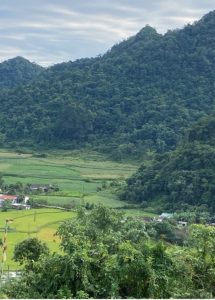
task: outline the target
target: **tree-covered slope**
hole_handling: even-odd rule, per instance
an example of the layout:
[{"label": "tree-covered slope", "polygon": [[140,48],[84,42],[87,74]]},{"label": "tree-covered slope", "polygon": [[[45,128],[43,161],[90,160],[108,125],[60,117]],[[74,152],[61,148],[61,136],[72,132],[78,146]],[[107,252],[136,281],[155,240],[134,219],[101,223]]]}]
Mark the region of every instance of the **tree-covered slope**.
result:
[{"label": "tree-covered slope", "polygon": [[26,84],[30,82],[35,79],[38,75],[40,75],[43,70],[43,68],[42,67],[27,60],[21,57],[15,57],[17,58],[10,59],[1,63],[0,64],[0,88],[11,88],[22,84]]},{"label": "tree-covered slope", "polygon": [[123,199],[136,202],[142,203],[149,206],[153,203],[159,203],[160,207],[164,209],[174,210],[186,208],[190,205],[195,206],[203,205],[212,212],[215,212],[215,124],[215,116],[203,119],[193,127],[188,134],[185,142],[174,151],[157,156],[150,166],[141,166],[139,170],[127,181],[127,185],[121,196]]},{"label": "tree-covered slope", "polygon": [[149,149],[157,151],[161,153],[174,148],[186,129],[201,117],[211,114],[215,108],[214,86],[215,72],[215,12],[211,12],[193,25],[189,25],[181,30],[170,31],[163,35],[158,34],[152,27],[146,26],[138,34],[115,46],[103,56],[90,59],[83,59],[72,62],[55,65],[47,70],[31,84],[6,91],[1,91],[0,96],[1,109],[0,116],[0,130],[2,143],[15,142],[25,144],[45,144],[61,146],[66,145],[75,145],[85,143],[96,146],[101,149],[113,152],[116,158],[143,153]]}]

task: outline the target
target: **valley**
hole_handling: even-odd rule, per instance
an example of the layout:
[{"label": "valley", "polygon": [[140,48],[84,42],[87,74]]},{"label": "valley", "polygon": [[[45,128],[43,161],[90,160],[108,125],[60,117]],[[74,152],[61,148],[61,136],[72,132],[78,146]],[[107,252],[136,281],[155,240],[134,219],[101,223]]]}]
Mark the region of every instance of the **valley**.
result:
[{"label": "valley", "polygon": [[[57,209],[45,208],[33,208],[27,211],[10,209],[5,212],[0,211],[0,231],[2,238],[4,233],[4,224],[6,219],[13,219],[8,235],[8,245],[7,260],[5,264],[5,269],[15,270],[19,268],[18,264],[12,260],[15,245],[25,239],[31,237],[36,237],[47,243],[47,244],[52,251],[56,251],[58,247],[58,241],[55,240],[54,234],[60,223],[65,220],[73,217],[77,208],[93,205],[102,205],[124,211],[127,215],[136,216],[155,216],[156,214],[150,213],[140,209],[129,208],[129,203],[127,209],[123,209],[126,203],[119,200],[116,194],[117,185],[112,184],[118,182],[122,183],[137,170],[137,164],[125,163],[119,163],[108,160],[105,156],[95,152],[77,151],[62,151],[58,150],[48,151],[43,155],[36,153],[19,153],[11,151],[7,152],[1,148],[0,153],[0,172],[3,176],[3,180],[8,184],[16,184],[18,181],[24,185],[29,184],[53,184],[59,186],[59,191],[43,193],[28,193],[30,200],[36,201],[42,205],[64,207],[65,211]],[[68,209],[73,211],[66,211]]]},{"label": "valley", "polygon": [[56,64],[48,67],[42,67],[21,56],[14,57],[0,63],[0,224],[1,275],[18,270],[20,275],[14,279],[0,276],[0,298],[100,299],[193,298],[215,298],[215,81],[215,11],[211,11],[199,20],[180,29],[170,30],[162,34],[148,24],[134,35],[113,46],[105,54]]}]

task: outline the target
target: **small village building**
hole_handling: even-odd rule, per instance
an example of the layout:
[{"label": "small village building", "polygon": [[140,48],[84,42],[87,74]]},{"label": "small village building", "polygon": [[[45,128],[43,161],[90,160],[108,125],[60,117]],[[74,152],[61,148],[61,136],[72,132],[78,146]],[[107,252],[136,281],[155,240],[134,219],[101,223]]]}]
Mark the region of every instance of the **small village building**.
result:
[{"label": "small village building", "polygon": [[24,201],[22,201],[26,204],[28,202],[29,198],[28,196],[24,196]]},{"label": "small village building", "polygon": [[186,227],[188,224],[188,222],[184,221],[178,221],[178,224],[183,227]]},{"label": "small village building", "polygon": [[23,201],[24,202],[20,203],[17,195],[10,195],[4,194],[0,194],[0,207],[2,207],[2,206],[5,201],[9,201],[11,204],[12,208],[21,209],[21,208],[24,209],[30,209],[30,205],[27,204],[27,202],[29,199],[29,197],[27,196],[25,196]]},{"label": "small village building", "polygon": [[0,194],[0,207],[2,207],[3,202],[6,201],[10,201],[12,205],[13,204],[17,202],[17,197],[16,195],[12,195]]},{"label": "small village building", "polygon": [[161,222],[166,219],[169,219],[173,217],[173,214],[171,213],[162,213],[156,220],[157,222]]},{"label": "small village building", "polygon": [[160,218],[166,219],[164,218],[168,219],[173,217],[173,214],[171,213],[162,213],[160,216]]},{"label": "small village building", "polygon": [[32,183],[29,187],[29,190],[32,192],[40,191],[41,192],[47,192],[53,189],[53,186],[49,184],[49,185],[33,184]]}]

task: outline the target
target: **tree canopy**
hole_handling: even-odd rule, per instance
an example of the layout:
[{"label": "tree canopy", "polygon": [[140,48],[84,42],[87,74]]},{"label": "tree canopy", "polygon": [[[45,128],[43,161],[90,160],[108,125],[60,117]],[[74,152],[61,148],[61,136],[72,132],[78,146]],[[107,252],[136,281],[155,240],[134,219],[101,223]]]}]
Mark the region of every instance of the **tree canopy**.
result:
[{"label": "tree canopy", "polygon": [[211,298],[215,297],[214,282],[215,278],[214,257],[214,244],[215,228],[202,225],[191,225],[189,235],[184,247],[173,246],[164,242],[161,238],[156,240],[151,237],[143,221],[137,221],[113,210],[100,206],[90,211],[80,210],[76,219],[69,220],[60,225],[57,234],[60,238],[61,252],[51,254],[46,253],[33,260],[31,264],[27,264],[20,278],[13,280],[1,288],[0,293],[10,298],[38,298],[42,299],[53,298],[150,298]]},{"label": "tree canopy", "polygon": [[215,116],[204,118],[190,129],[184,142],[174,151],[156,156],[153,162],[149,165],[142,165],[137,172],[127,181],[127,185],[121,195],[122,199],[141,203],[142,202],[150,206],[153,202],[157,202],[161,209],[174,211],[191,207],[201,206],[213,213],[215,212],[215,136],[214,126],[215,122]]}]

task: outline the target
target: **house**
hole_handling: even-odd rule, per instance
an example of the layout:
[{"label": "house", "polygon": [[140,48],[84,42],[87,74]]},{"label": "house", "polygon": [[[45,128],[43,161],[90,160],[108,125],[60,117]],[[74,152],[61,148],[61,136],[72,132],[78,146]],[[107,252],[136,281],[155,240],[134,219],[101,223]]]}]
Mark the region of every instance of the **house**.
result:
[{"label": "house", "polygon": [[53,189],[53,186],[51,184],[47,185],[36,184],[32,184],[29,186],[29,190],[32,192],[40,191],[41,192],[47,192],[52,189]]},{"label": "house", "polygon": [[12,205],[13,204],[17,202],[17,197],[16,195],[12,195],[0,194],[0,207],[2,207],[3,202],[6,201],[10,201]]},{"label": "house", "polygon": [[188,223],[189,222],[183,221],[178,221],[178,224],[183,227],[186,227]]},{"label": "house", "polygon": [[12,195],[0,194],[0,207],[2,207],[4,201],[9,201],[11,204],[12,208],[20,209],[22,208],[26,209],[30,209],[30,205],[27,205],[27,200],[28,202],[29,198],[28,196],[25,196],[21,204],[19,201],[18,196],[14,195]]},{"label": "house", "polygon": [[29,198],[28,196],[24,196],[24,201],[22,201],[26,204],[28,202]]},{"label": "house", "polygon": [[155,220],[158,222],[161,222],[166,219],[169,219],[173,217],[173,214],[171,213],[163,213],[158,217],[159,218]]}]

